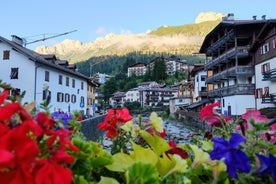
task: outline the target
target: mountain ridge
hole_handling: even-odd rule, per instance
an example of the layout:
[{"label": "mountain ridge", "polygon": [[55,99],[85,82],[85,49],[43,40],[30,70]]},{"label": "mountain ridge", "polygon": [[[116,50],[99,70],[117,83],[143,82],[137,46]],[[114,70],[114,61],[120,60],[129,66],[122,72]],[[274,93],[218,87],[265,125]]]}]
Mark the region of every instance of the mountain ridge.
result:
[{"label": "mountain ridge", "polygon": [[92,57],[108,55],[124,55],[128,53],[137,51],[142,53],[153,52],[162,52],[174,54],[185,54],[183,55],[191,54],[198,51],[199,48],[206,35],[219,23],[225,14],[212,12],[207,12],[205,13],[200,13],[196,19],[194,24],[186,24],[178,26],[162,26],[156,29],[143,34],[122,34],[118,35],[112,33],[108,34],[104,37],[100,37],[95,40],[88,43],[83,43],[78,40],[71,40],[67,39],[50,47],[45,46],[41,46],[35,49],[35,51],[41,54],[55,54],[61,59],[67,60],[71,63],[75,63],[87,60]]}]

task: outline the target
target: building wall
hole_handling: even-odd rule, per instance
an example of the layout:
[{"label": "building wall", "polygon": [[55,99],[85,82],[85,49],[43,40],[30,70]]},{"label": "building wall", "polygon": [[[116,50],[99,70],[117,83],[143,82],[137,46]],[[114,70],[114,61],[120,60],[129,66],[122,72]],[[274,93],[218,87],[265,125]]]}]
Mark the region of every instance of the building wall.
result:
[{"label": "building wall", "polygon": [[[45,93],[45,88],[48,88],[47,95],[49,91],[51,95],[50,103],[49,107],[51,112],[59,110],[66,112],[72,112],[75,110],[81,111],[85,114],[87,94],[87,84],[86,79],[81,78],[66,72],[29,60],[29,58],[23,54],[16,51],[6,44],[0,42],[0,79],[4,82],[11,85],[14,88],[20,89],[20,92],[27,91],[22,101],[24,104],[25,102],[29,103],[33,101],[36,101],[38,111],[40,105],[45,99],[43,101],[43,90]],[[70,98],[70,101],[65,102],[65,95],[64,96],[64,102],[57,102],[57,93],[69,94]],[[11,68],[19,68],[18,75],[18,79],[11,79],[10,76],[11,72]],[[10,58],[7,60],[3,60],[3,50],[10,50]],[[45,71],[49,72],[49,81],[45,81]],[[63,81],[62,85],[59,84],[59,75],[63,75]],[[72,101],[71,103],[72,95],[76,95],[76,100],[73,104]],[[69,86],[65,85],[66,81],[66,77],[69,77]],[[75,88],[72,87],[72,79],[76,80],[75,81]],[[81,89],[81,82],[83,82],[83,89]],[[81,103],[81,97],[83,97],[82,99],[84,103]]]},{"label": "building wall", "polygon": [[205,71],[202,71],[198,72],[195,76],[195,80],[194,85],[195,89],[194,92],[196,97],[200,96],[199,95],[199,92],[202,91],[202,88],[207,88],[205,81],[207,74],[207,72]]},{"label": "building wall", "polygon": [[[24,97],[22,102],[31,102],[34,100],[35,78],[35,67],[34,62],[33,62],[23,55],[18,52],[14,50],[6,44],[4,44],[0,42],[0,80],[4,83],[10,84],[13,88],[19,88],[21,92],[25,91],[27,92]],[[12,79],[10,78],[11,72],[11,68],[19,68],[18,75],[18,79]],[[10,52],[10,56],[8,60],[3,60],[3,51],[5,50],[9,50]]]},{"label": "building wall", "polygon": [[[265,91],[266,86],[267,87],[269,88],[269,94],[276,94],[276,81],[270,80],[262,81],[263,77],[262,71],[262,67],[264,64],[268,64],[270,65],[270,69],[276,69],[276,57],[271,59],[270,59],[262,63],[258,64],[255,66],[256,84],[256,89],[262,89],[263,95]],[[264,108],[271,107],[275,107],[275,104],[271,103],[262,103],[262,99],[261,96],[258,96],[258,98],[256,98],[256,105],[258,110]]]},{"label": "building wall", "polygon": [[[50,110],[53,111],[57,111],[59,110],[65,112],[69,112],[70,110],[71,114],[74,110],[82,111],[85,115],[86,113],[87,99],[87,84],[86,80],[55,69],[43,66],[39,67],[38,66],[37,73],[37,93],[36,91],[37,97],[37,102],[39,103],[43,102],[42,96],[43,92],[43,86],[48,85],[51,92],[51,100],[50,104],[51,108]],[[63,102],[58,102],[57,95],[58,91],[59,92],[64,94],[64,98]],[[45,71],[49,71],[50,77],[49,82],[45,80]],[[70,101],[68,102],[65,101],[65,94],[69,94],[70,96]],[[72,95],[76,95],[76,102],[72,102]],[[69,86],[66,86],[66,77],[69,77]],[[59,75],[63,76],[62,77],[62,84],[59,84]],[[73,78],[75,81],[75,87],[72,86],[72,82]],[[83,83],[83,88],[81,88],[81,83]],[[85,100],[81,102],[81,97]]]},{"label": "building wall", "polygon": [[250,95],[237,95],[233,96],[228,96],[221,98],[223,99],[218,99],[216,100],[221,100],[221,113],[225,115],[230,115],[229,113],[229,109],[230,107],[231,114],[232,116],[241,115],[245,113],[246,113],[247,110],[251,109],[255,109],[255,101],[254,96]]},{"label": "building wall", "polygon": [[140,95],[139,91],[135,90],[131,90],[126,92],[126,97],[124,99],[125,102],[135,102],[135,101],[139,102],[140,96]]}]

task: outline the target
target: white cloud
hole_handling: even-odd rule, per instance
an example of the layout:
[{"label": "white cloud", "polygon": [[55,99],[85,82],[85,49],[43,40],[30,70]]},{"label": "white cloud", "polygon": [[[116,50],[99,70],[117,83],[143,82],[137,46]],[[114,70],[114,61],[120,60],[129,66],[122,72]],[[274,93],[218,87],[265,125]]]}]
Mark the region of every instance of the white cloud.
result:
[{"label": "white cloud", "polygon": [[105,34],[106,32],[105,28],[103,27],[98,27],[96,31],[96,34],[101,35]]},{"label": "white cloud", "polygon": [[132,34],[131,30],[129,30],[121,29],[120,34],[127,35],[131,35]]}]

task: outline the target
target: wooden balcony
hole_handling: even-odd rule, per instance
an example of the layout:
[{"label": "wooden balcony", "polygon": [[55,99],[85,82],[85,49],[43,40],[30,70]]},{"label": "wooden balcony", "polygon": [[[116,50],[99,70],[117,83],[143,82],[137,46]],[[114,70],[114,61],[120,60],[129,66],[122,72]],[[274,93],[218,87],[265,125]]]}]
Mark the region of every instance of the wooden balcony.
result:
[{"label": "wooden balcony", "polygon": [[262,96],[262,103],[272,103],[276,104],[276,92],[275,94],[271,94],[264,96]]},{"label": "wooden balcony", "polygon": [[214,83],[219,82],[225,80],[227,80],[229,78],[238,78],[238,76],[245,75],[249,76],[253,76],[254,74],[254,68],[251,66],[236,66],[238,67],[233,67],[216,74],[207,78],[206,81],[207,85],[209,83]]},{"label": "wooden balcony", "polygon": [[216,66],[221,63],[226,63],[228,59],[232,59],[236,56],[241,57],[247,57],[249,56],[248,51],[248,47],[246,46],[241,47],[233,48],[227,51],[221,55],[217,57],[212,60],[206,62],[205,66],[205,70],[211,69],[215,66]]},{"label": "wooden balcony", "polygon": [[240,84],[232,86],[217,89],[211,90],[213,91],[208,91],[208,96],[211,97],[229,96],[232,95],[253,95],[254,93],[255,88],[254,84]]},{"label": "wooden balcony", "polygon": [[276,68],[273,69],[265,72],[263,72],[263,79],[261,80],[266,81],[276,80]]},{"label": "wooden balcony", "polygon": [[206,92],[208,91],[199,91],[199,96],[202,97],[206,97],[208,93]]}]

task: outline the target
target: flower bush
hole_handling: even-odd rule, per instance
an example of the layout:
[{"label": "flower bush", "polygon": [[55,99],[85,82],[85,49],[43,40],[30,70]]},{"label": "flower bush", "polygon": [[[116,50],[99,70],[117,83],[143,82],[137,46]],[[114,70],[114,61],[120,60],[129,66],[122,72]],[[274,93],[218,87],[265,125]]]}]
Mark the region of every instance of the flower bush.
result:
[{"label": "flower bush", "polygon": [[81,125],[74,114],[66,117],[56,113],[43,112],[33,113],[34,107],[33,103],[22,106],[19,101],[8,97],[8,91],[4,91],[0,96],[0,177],[2,183],[36,183],[40,184],[61,183],[89,184],[94,183],[129,183],[250,183],[275,183],[276,177],[276,149],[275,144],[276,130],[275,119],[270,120],[260,114],[259,111],[251,110],[235,120],[224,116],[215,110],[220,106],[219,102],[206,106],[201,110],[200,115],[202,122],[212,126],[212,132],[193,134],[192,141],[188,144],[174,142],[166,137],[166,131],[163,127],[163,120],[153,111],[147,121],[140,116],[134,119],[126,108],[118,109],[109,109],[104,121],[98,125],[99,129],[105,131],[105,135],[112,143],[110,150],[104,149],[101,143],[86,140],[79,130]]}]

